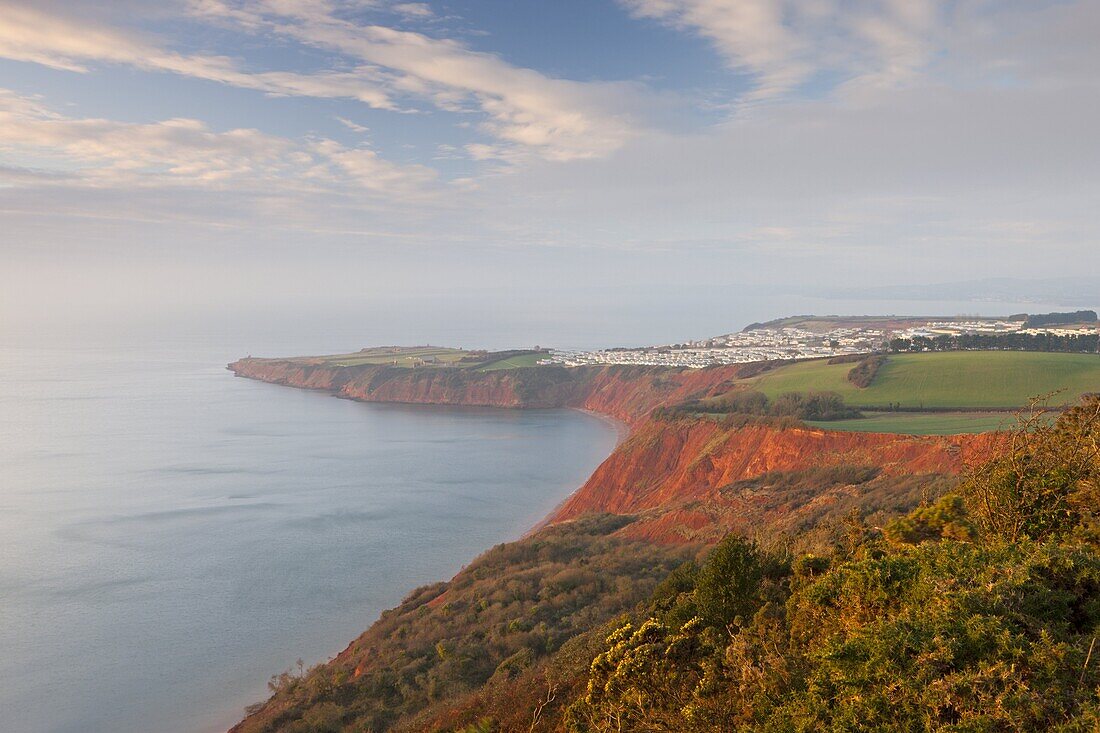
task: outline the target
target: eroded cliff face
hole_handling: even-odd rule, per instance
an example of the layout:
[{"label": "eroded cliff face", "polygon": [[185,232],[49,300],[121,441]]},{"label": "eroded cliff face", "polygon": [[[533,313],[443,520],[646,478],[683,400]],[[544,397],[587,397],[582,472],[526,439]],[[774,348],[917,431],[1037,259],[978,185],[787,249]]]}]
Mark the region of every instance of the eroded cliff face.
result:
[{"label": "eroded cliff face", "polygon": [[702,370],[672,370],[654,367],[628,367],[620,366],[567,368],[559,367],[481,372],[456,369],[409,369],[383,366],[335,367],[300,359],[259,359],[247,358],[230,364],[229,369],[240,376],[297,387],[330,391],[340,396],[363,401],[524,408],[568,407],[586,409],[613,417],[633,426],[642,423],[654,407],[728,391],[737,379],[741,366]]},{"label": "eroded cliff face", "polygon": [[566,521],[594,511],[641,515],[641,519],[623,531],[631,536],[666,542],[700,541],[704,534],[721,536],[725,531],[772,527],[786,515],[809,515],[844,496],[855,497],[866,488],[851,484],[823,482],[814,490],[795,493],[764,484],[754,487],[738,487],[737,483],[774,473],[779,474],[811,470],[828,473],[828,469],[874,469],[874,476],[880,479],[951,477],[988,457],[1000,437],[993,435],[924,436],[824,431],[816,429],[751,425],[732,428],[711,420],[650,420],[641,425],[550,518],[551,522]]},{"label": "eroded cliff face", "polygon": [[323,390],[360,401],[523,408],[566,407],[582,408],[616,418],[630,426],[630,436],[549,519],[551,523],[571,520],[586,514],[606,512],[641,516],[623,531],[633,537],[672,543],[705,541],[732,529],[743,530],[797,520],[827,505],[855,497],[866,489],[841,483],[794,495],[788,489],[763,486],[750,490],[730,488],[738,482],[774,472],[791,472],[828,467],[874,467],[883,477],[952,476],[987,455],[996,438],[988,435],[926,436],[839,432],[758,424],[736,427],[710,419],[651,419],[653,408],[724,393],[733,387],[746,367],[735,366],[697,370],[623,366],[525,369],[483,372],[455,369],[405,369],[381,366],[335,367],[299,359],[243,359],[228,367],[240,376],[297,387]]},{"label": "eroded cliff face", "polygon": [[601,465],[581,489],[553,515],[557,520],[580,516],[595,506],[612,513],[634,513],[659,506],[675,498],[701,498],[712,495],[719,487],[774,471],[794,471],[814,467],[853,465],[879,467],[886,476],[925,473],[955,474],[982,454],[989,441],[985,436],[911,436],[870,433],[838,432],[799,428],[781,428],[758,425],[726,429],[714,420],[649,422],[639,428]]}]

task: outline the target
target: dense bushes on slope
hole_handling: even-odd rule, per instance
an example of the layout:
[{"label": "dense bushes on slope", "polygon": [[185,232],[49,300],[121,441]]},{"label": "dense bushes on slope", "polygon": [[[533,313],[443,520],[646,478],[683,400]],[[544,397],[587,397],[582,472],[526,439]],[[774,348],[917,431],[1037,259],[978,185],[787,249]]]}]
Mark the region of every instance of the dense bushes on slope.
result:
[{"label": "dense bushes on slope", "polygon": [[[763,569],[780,567],[784,561],[736,538],[727,538],[698,572],[682,577],[675,599],[655,598],[648,613],[612,632],[591,665],[587,690],[569,708],[562,723],[570,731],[886,730],[901,731],[1096,730],[1100,723],[1100,659],[1092,658],[1100,628],[1100,556],[1092,510],[1100,492],[1100,401],[1093,400],[1064,415],[1053,428],[1036,421],[1018,433],[1009,451],[971,474],[957,493],[878,530],[853,519],[848,536],[828,558],[802,555],[781,578]],[[740,589],[741,606],[729,606],[717,618],[701,604],[715,585]],[[739,562],[723,560],[732,552]]]},{"label": "dense bushes on slope", "polygon": [[238,732],[279,731],[306,733],[347,730],[382,731],[431,706],[450,703],[485,685],[502,687],[578,635],[595,628],[646,599],[656,584],[693,552],[690,548],[665,548],[609,536],[631,520],[604,515],[546,528],[526,539],[492,548],[450,581],[415,590],[399,607],[383,614],[382,618],[335,660],[299,676],[284,674],[273,680],[273,698],[237,727]]},{"label": "dense bushes on slope", "polygon": [[565,723],[572,731],[885,730],[1087,730],[1096,722],[1098,670],[1084,664],[1100,620],[1100,555],[1090,548],[1031,543],[989,546],[947,540],[888,548],[865,542],[852,557],[827,569],[805,557],[784,583],[746,595],[755,611],[743,625],[733,623],[733,633],[697,615],[683,623],[672,623],[701,591],[698,587],[666,612],[623,626],[606,639],[608,646],[592,663],[587,693],[570,707]]}]

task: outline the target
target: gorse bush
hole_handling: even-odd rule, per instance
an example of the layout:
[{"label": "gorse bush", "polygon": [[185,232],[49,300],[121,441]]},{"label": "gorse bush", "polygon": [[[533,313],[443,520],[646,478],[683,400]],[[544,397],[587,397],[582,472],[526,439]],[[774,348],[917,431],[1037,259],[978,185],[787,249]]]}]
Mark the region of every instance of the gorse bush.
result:
[{"label": "gorse bush", "polygon": [[1061,538],[1072,532],[1096,538],[1096,513],[1100,508],[1100,464],[1097,459],[1100,415],[1100,399],[1092,397],[1064,413],[1053,425],[1045,420],[1043,412],[1036,412],[1023,420],[1020,428],[1013,433],[1006,450],[971,474],[961,487],[968,509],[989,538],[1002,538],[1006,540]]}]

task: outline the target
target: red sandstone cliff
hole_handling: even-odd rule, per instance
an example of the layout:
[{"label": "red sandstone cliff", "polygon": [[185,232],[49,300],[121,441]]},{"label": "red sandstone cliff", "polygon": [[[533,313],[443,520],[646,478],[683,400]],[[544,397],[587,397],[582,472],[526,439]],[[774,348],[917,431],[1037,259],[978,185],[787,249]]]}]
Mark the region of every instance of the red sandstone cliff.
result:
[{"label": "red sandstone cliff", "polygon": [[772,471],[792,471],[813,467],[848,465],[871,465],[882,469],[885,476],[929,473],[954,474],[986,452],[990,440],[982,435],[937,436],[913,436],[872,433],[836,432],[803,428],[780,428],[758,425],[728,429],[711,420],[688,421],[650,421],[636,430],[596,471],[583,487],[555,513],[554,520],[571,518],[590,511],[593,504],[613,513],[632,513],[660,506],[674,499],[709,497],[720,487]]},{"label": "red sandstone cliff", "polygon": [[843,496],[855,496],[866,488],[842,484],[818,486],[808,493],[773,490],[766,485],[749,490],[736,490],[734,484],[775,472],[791,472],[850,467],[871,467],[882,480],[916,477],[952,476],[987,457],[998,439],[996,435],[918,436],[827,431],[807,428],[782,428],[764,425],[726,427],[712,420],[651,420],[640,426],[550,518],[550,522],[567,520],[595,511],[641,515],[641,519],[625,529],[624,534],[668,543],[719,536],[732,528],[743,531],[775,525],[785,514],[813,514],[823,503],[835,503]]},{"label": "red sandstone cliff", "polygon": [[633,426],[642,421],[654,407],[727,391],[744,367],[735,366],[701,370],[611,366],[568,369],[561,367],[481,372],[457,369],[410,369],[381,366],[335,367],[304,359],[249,359],[234,362],[227,367],[239,376],[296,387],[330,391],[340,396],[363,401],[518,408],[575,407],[608,415]]}]

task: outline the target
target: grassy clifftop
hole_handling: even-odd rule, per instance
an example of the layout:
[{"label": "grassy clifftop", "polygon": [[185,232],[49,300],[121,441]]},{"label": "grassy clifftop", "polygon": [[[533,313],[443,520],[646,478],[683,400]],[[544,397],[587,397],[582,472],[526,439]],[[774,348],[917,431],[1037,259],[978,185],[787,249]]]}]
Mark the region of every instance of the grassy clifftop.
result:
[{"label": "grassy clifftop", "polygon": [[295,357],[269,361],[288,361],[304,365],[333,367],[338,368],[372,366],[381,366],[410,369],[415,368],[455,368],[482,371],[534,367],[540,359],[547,357],[546,350],[526,349],[502,351],[468,350],[458,348],[430,346],[398,346],[372,347],[342,354]]}]

